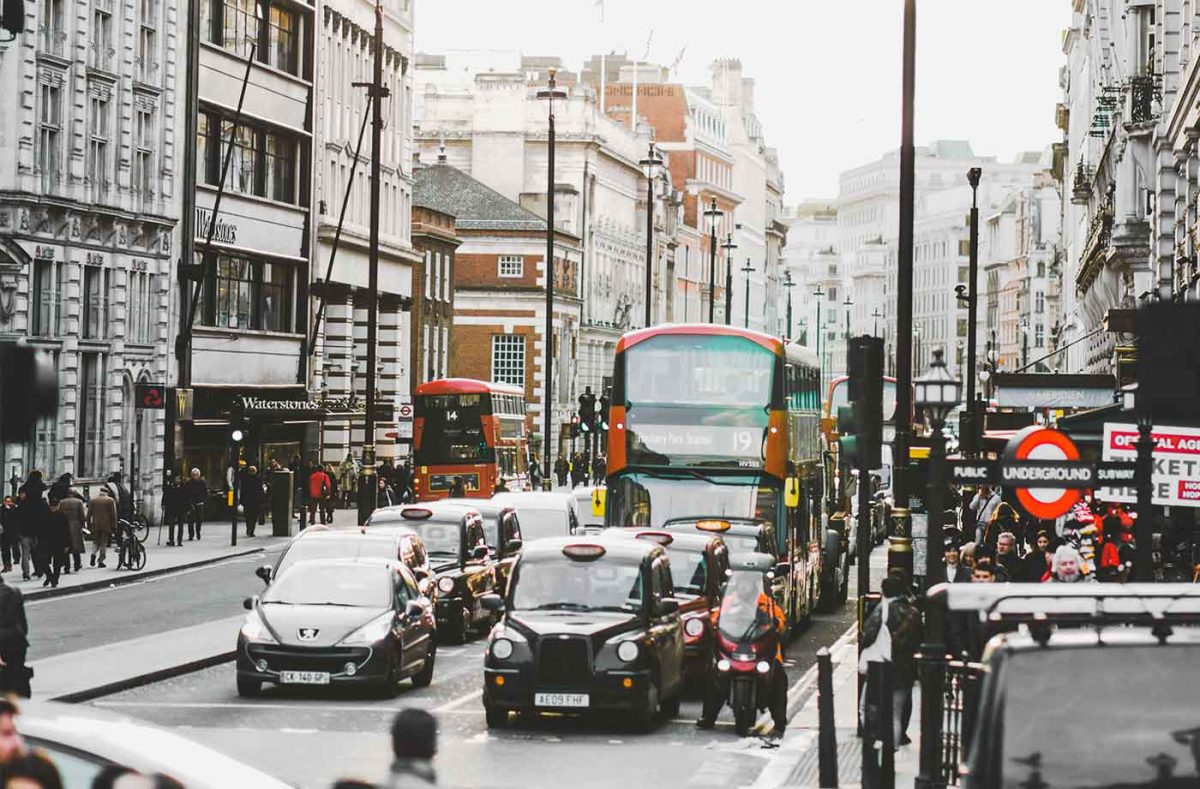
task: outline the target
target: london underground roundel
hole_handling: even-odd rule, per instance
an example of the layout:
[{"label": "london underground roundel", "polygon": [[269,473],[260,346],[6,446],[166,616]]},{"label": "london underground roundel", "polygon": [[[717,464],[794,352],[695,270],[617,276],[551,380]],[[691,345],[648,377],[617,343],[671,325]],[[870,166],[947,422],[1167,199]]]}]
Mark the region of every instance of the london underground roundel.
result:
[{"label": "london underground roundel", "polygon": [[[1056,430],[1035,425],[1023,429],[1014,435],[1005,446],[1003,462],[1022,461],[1079,461],[1080,454],[1074,442],[1066,435]],[[1032,487],[1015,489],[1016,496],[1023,509],[1032,517],[1044,520],[1054,519],[1068,512],[1081,498],[1082,490],[1069,488]]]}]

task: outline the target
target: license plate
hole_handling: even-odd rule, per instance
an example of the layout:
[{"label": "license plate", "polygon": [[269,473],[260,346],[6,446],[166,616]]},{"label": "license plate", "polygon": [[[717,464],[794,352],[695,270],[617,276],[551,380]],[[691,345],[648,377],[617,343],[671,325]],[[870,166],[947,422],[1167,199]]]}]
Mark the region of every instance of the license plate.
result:
[{"label": "license plate", "polygon": [[330,672],[302,671],[282,671],[280,674],[280,682],[286,684],[330,685]]},{"label": "license plate", "polygon": [[541,707],[580,708],[585,708],[589,706],[589,694],[583,693],[535,693],[535,705]]}]

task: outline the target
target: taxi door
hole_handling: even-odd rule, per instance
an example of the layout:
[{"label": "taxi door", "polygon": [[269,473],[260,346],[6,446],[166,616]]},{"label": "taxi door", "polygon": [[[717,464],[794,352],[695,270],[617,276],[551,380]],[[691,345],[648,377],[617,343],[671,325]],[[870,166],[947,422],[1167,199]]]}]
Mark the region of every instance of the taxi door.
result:
[{"label": "taxi door", "polygon": [[420,602],[422,597],[410,572],[398,571],[395,578],[395,588],[397,624],[395,628],[400,654],[398,663],[404,673],[410,673],[417,669],[417,664],[428,652],[428,640],[432,637],[433,629],[430,625],[432,614],[428,607],[419,617],[410,617],[407,612],[409,602],[414,601]]},{"label": "taxi door", "polygon": [[660,696],[677,687],[682,680],[683,633],[678,613],[662,616],[657,613],[657,606],[662,599],[675,596],[668,561],[664,556],[654,560],[651,566],[651,620],[652,624],[651,631],[660,670]]},{"label": "taxi door", "polygon": [[496,587],[495,572],[495,565],[492,558],[472,559],[471,555],[477,546],[486,547],[486,538],[481,517],[474,514],[466,515],[463,529],[464,551],[466,558],[463,574],[463,580],[466,597],[464,601],[467,605],[473,622],[477,623],[490,614],[484,611],[480,605],[480,599],[483,595],[493,592]]}]

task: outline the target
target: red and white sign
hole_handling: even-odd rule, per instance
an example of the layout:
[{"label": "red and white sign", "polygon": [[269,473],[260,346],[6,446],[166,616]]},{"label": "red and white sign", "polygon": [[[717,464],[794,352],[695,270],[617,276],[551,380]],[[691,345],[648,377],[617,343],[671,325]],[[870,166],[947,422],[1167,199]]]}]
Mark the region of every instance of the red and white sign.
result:
[{"label": "red and white sign", "polygon": [[410,403],[401,403],[397,408],[397,416],[398,420],[412,420],[414,414],[413,405]]},{"label": "red and white sign", "polygon": [[[1153,451],[1152,500],[1155,505],[1169,506],[1200,507],[1200,428],[1159,426],[1152,428],[1151,434],[1156,443]],[[1137,426],[1132,424],[1106,423],[1104,427],[1103,460],[1131,461],[1136,459]],[[1136,503],[1136,488],[1102,488],[1095,493],[1097,498],[1106,501]]]},{"label": "red and white sign", "polygon": [[[1009,463],[1023,461],[1079,461],[1080,454],[1075,444],[1068,436],[1056,430],[1035,425],[1019,430],[1006,445],[1002,462]],[[1081,498],[1081,490],[1068,488],[1016,488],[1015,493],[1022,508],[1032,517],[1044,520],[1051,520],[1068,512]]]}]

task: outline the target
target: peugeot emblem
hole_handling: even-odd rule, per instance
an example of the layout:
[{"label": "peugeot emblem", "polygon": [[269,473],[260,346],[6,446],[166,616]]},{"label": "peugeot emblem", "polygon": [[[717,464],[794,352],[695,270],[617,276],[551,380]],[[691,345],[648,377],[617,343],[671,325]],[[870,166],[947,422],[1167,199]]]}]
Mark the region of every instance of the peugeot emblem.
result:
[{"label": "peugeot emblem", "polygon": [[298,628],[298,639],[304,641],[311,641],[316,639],[320,630],[316,628]]}]

